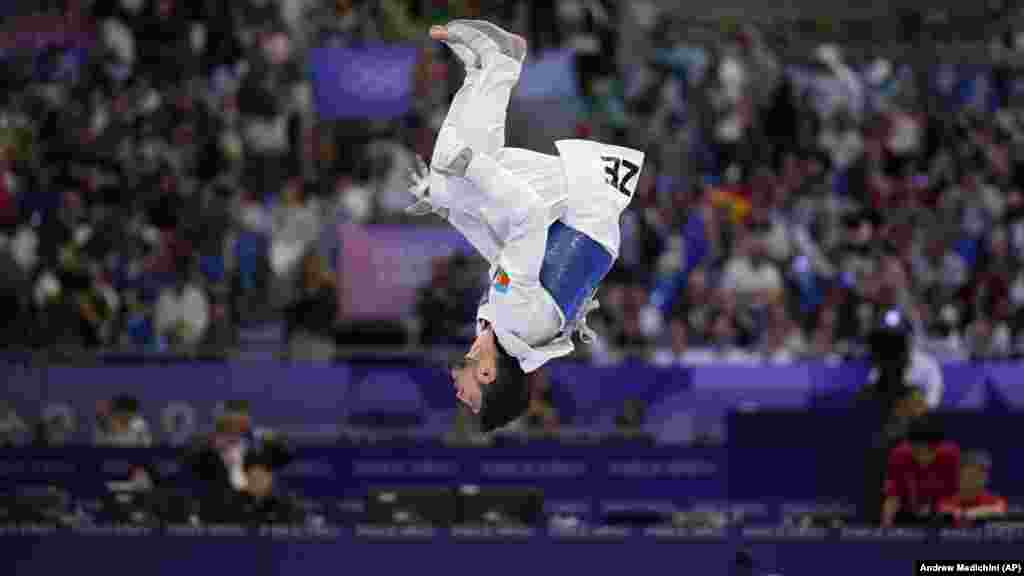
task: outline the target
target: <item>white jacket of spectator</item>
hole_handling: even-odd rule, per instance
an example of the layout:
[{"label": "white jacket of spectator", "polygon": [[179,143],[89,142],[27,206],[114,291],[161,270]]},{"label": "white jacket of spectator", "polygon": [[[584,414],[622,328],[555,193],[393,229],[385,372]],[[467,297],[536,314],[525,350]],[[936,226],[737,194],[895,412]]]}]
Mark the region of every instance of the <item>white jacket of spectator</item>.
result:
[{"label": "white jacket of spectator", "polygon": [[829,68],[830,74],[819,76],[813,80],[813,86],[817,96],[815,104],[820,117],[824,119],[830,119],[840,108],[844,108],[852,114],[855,119],[859,120],[863,114],[864,102],[864,90],[863,85],[857,74],[846,65],[835,46],[826,45],[819,48],[816,55],[818,60]]},{"label": "white jacket of spectator", "polygon": [[161,293],[156,306],[156,324],[158,335],[175,334],[179,326],[183,326],[184,331],[178,335],[184,343],[189,345],[198,344],[204,337],[210,322],[209,313],[209,301],[202,289],[192,284],[187,284],[181,293],[172,288],[166,289]]},{"label": "white jacket of spectator", "polygon": [[887,144],[890,150],[898,154],[908,154],[916,151],[920,149],[923,132],[923,128],[918,120],[910,114],[902,111],[897,111],[892,116],[892,124]]},{"label": "white jacket of spectator", "polygon": [[864,145],[859,131],[852,129],[840,132],[834,129],[826,129],[820,134],[819,145],[829,153],[832,163],[839,171],[844,171],[859,159],[863,151]]},{"label": "white jacket of spectator", "polygon": [[274,272],[279,275],[285,275],[294,268],[311,245],[318,240],[320,231],[320,214],[318,205],[313,200],[300,207],[289,207],[279,206],[275,207],[272,220],[271,266]]},{"label": "white jacket of spectator", "polygon": [[742,298],[751,298],[761,294],[769,293],[776,294],[781,293],[783,286],[782,277],[777,267],[771,262],[766,260],[756,268],[748,257],[732,258],[727,264],[722,279],[722,287],[729,292],[733,292]]},{"label": "white jacket of spectator", "polygon": [[38,235],[31,226],[20,226],[11,242],[10,249],[13,257],[23,271],[29,272],[35,269],[38,262],[38,251],[39,239]]},{"label": "white jacket of spectator", "polygon": [[785,262],[789,260],[793,253],[794,244],[793,235],[793,228],[781,214],[774,214],[770,222],[770,227],[762,236],[767,254],[771,259],[777,262]]},{"label": "white jacket of spectator", "polygon": [[371,156],[385,160],[391,168],[378,184],[378,199],[381,210],[388,214],[401,214],[408,205],[408,190],[407,175],[414,166],[415,158],[411,151],[396,141],[374,141],[368,148],[368,152]]},{"label": "white jacket of spectator", "polygon": [[269,119],[255,118],[248,118],[243,124],[244,137],[251,151],[262,154],[282,154],[287,150],[288,140],[288,131],[287,117],[282,114]]},{"label": "white jacket of spectator", "polygon": [[733,56],[726,56],[719,66],[719,81],[722,89],[717,96],[715,104],[725,113],[715,126],[715,137],[722,142],[735,142],[743,137],[745,130],[745,122],[744,115],[739,106],[749,84],[749,80],[745,66],[739,59]]},{"label": "white jacket of spectator", "polygon": [[102,24],[101,31],[104,45],[116,55],[120,62],[130,66],[135,64],[136,58],[136,53],[135,38],[131,30],[124,25],[119,19],[107,19]]}]

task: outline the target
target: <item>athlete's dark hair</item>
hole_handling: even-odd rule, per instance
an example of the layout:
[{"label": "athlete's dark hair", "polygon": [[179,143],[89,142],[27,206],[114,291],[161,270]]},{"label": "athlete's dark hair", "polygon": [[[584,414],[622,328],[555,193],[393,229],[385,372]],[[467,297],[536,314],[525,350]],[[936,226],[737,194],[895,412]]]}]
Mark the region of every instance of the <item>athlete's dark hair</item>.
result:
[{"label": "athlete's dark hair", "polygon": [[932,417],[926,416],[914,421],[908,429],[907,439],[911,445],[935,445],[945,440],[945,432],[941,422]]},{"label": "athlete's dark hair", "polygon": [[480,424],[482,432],[490,432],[507,425],[525,413],[529,404],[529,393],[527,377],[516,358],[507,353],[495,337],[496,352],[496,379],[483,387],[483,397],[480,415]]}]

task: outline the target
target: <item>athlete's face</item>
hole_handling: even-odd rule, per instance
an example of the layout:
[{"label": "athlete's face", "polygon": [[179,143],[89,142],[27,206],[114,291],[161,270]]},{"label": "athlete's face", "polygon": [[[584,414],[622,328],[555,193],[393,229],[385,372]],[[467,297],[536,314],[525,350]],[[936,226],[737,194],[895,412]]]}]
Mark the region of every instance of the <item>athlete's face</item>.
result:
[{"label": "athlete's face", "polygon": [[261,498],[268,496],[271,492],[273,488],[273,475],[271,470],[264,466],[260,465],[249,466],[247,473],[247,490],[254,496]]},{"label": "athlete's face", "polygon": [[467,405],[474,413],[478,413],[482,407],[483,387],[494,381],[496,373],[496,351],[493,334],[489,329],[482,332],[476,339],[467,355],[451,369],[451,376],[456,392],[457,399]]},{"label": "athlete's face", "polygon": [[936,458],[936,452],[935,447],[929,444],[916,444],[911,446],[913,457],[920,465],[927,466],[934,462]]}]

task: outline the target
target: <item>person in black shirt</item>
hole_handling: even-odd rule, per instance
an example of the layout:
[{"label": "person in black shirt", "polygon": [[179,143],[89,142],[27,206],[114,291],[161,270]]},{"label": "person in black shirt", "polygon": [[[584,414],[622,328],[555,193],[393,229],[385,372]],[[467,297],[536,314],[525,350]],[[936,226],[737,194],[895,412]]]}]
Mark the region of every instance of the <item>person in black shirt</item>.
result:
[{"label": "person in black shirt", "polygon": [[275,457],[271,454],[258,451],[246,455],[244,466],[246,481],[245,489],[233,494],[219,505],[212,507],[208,507],[204,515],[204,520],[208,522],[234,524],[249,526],[268,524],[294,524],[302,522],[303,517],[294,497],[281,491],[275,483]]},{"label": "person in black shirt", "polygon": [[335,279],[321,256],[315,252],[310,252],[303,258],[299,290],[296,300],[286,309],[286,321],[289,358],[294,361],[330,361],[335,355],[335,335],[338,302]]},{"label": "person in black shirt", "polygon": [[927,408],[922,391],[906,383],[905,375],[910,359],[910,346],[911,330],[905,319],[897,311],[890,311],[883,315],[883,321],[872,330],[868,338],[872,364],[878,373],[877,381],[862,388],[857,405],[867,432],[864,438],[869,444],[864,467],[865,489],[861,509],[862,520],[871,525],[877,525],[881,520],[882,488],[885,481],[890,450],[906,438],[911,427],[926,414]]},{"label": "person in black shirt", "polygon": [[291,463],[293,454],[286,441],[271,431],[254,428],[247,401],[235,400],[226,403],[225,412],[217,420],[214,434],[196,438],[183,455],[185,464],[199,480],[206,484],[208,495],[212,500],[229,499],[237,492],[245,490],[247,478],[243,467],[250,453],[260,453],[260,458],[269,459],[277,470]]}]

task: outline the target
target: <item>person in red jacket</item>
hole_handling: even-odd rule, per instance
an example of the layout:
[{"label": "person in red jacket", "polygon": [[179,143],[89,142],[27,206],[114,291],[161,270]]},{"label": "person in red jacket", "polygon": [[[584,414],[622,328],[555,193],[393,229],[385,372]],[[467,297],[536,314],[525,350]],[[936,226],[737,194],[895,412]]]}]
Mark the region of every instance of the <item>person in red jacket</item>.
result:
[{"label": "person in red jacket", "polygon": [[882,526],[927,522],[932,518],[940,501],[957,494],[959,488],[960,470],[960,448],[954,443],[945,441],[942,427],[933,419],[926,417],[914,422],[908,431],[907,441],[898,445],[890,452],[882,513]]},{"label": "person in red jacket", "polygon": [[958,527],[970,526],[979,520],[1002,516],[1007,513],[1008,505],[1006,499],[988,492],[987,486],[991,464],[991,458],[984,452],[971,452],[964,455],[961,461],[959,480],[959,489],[957,494],[943,499],[938,503],[937,512],[944,515],[949,515]]}]

